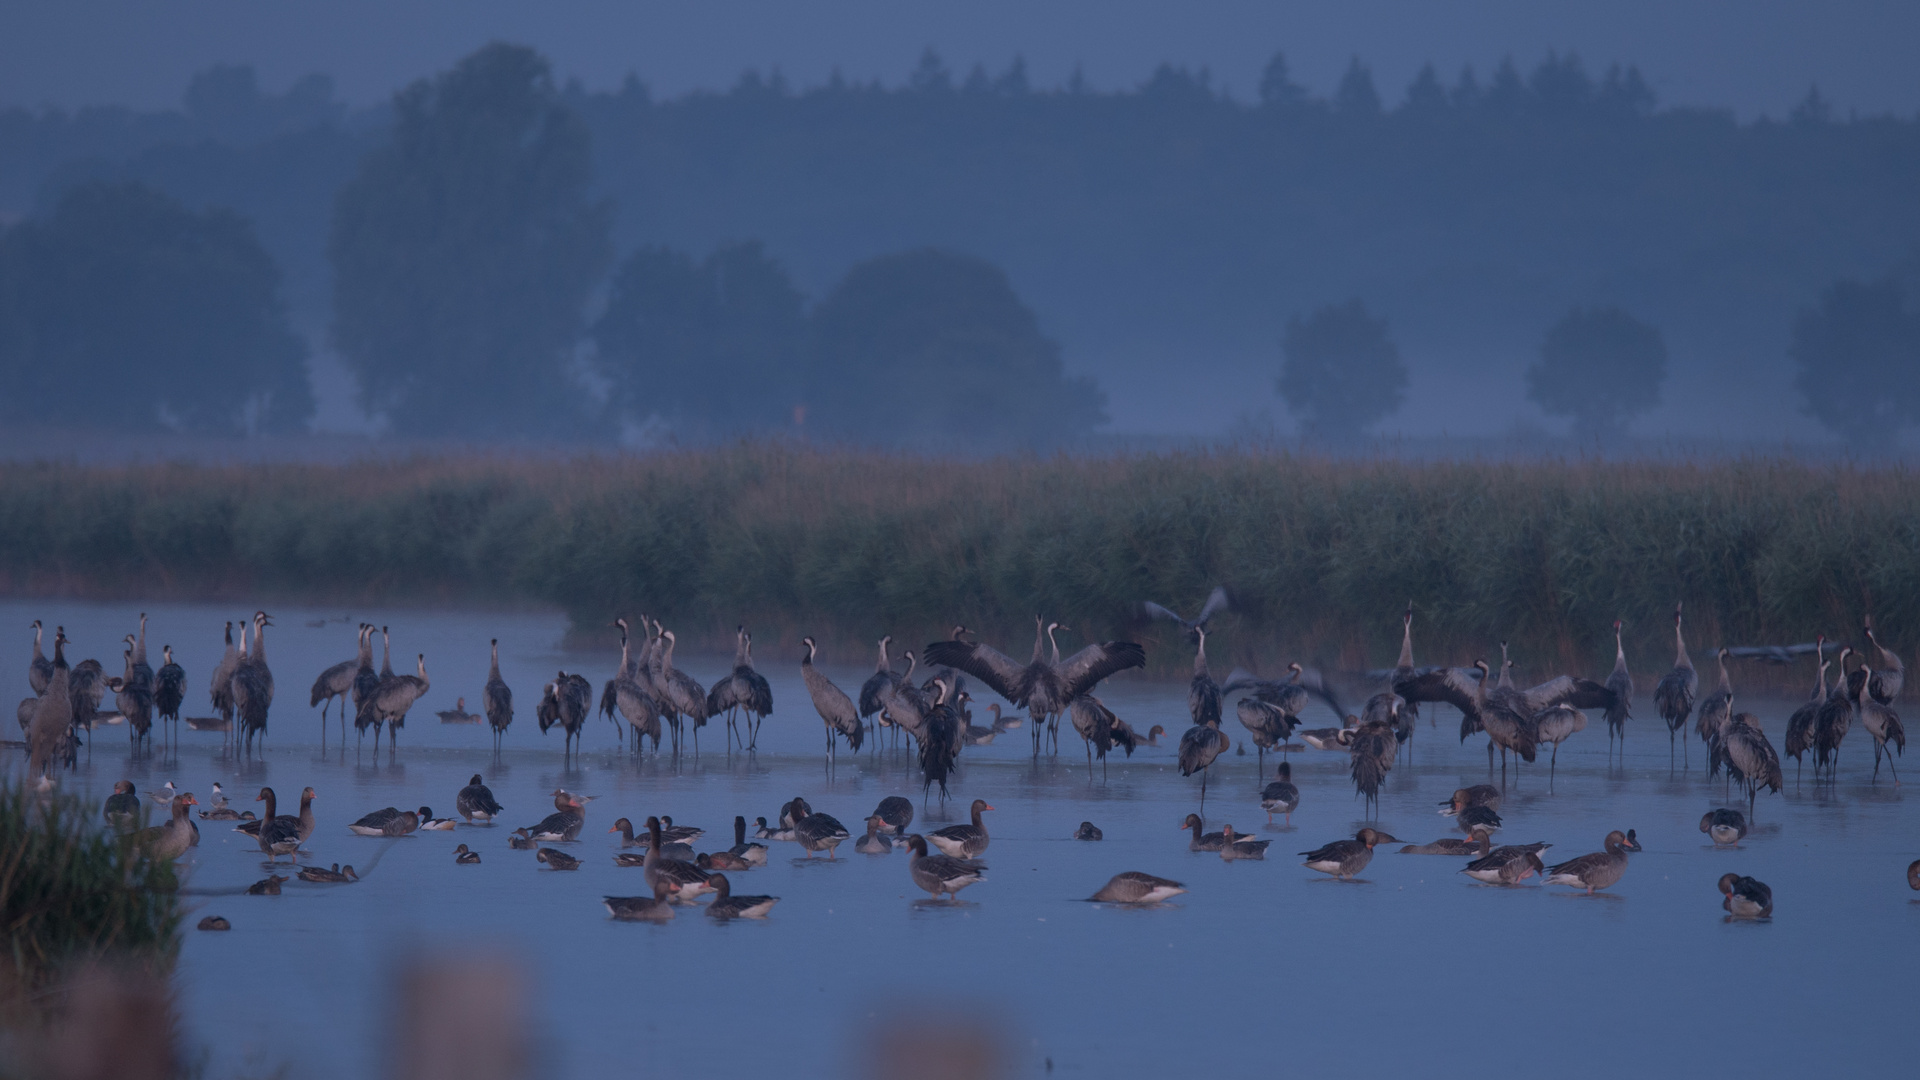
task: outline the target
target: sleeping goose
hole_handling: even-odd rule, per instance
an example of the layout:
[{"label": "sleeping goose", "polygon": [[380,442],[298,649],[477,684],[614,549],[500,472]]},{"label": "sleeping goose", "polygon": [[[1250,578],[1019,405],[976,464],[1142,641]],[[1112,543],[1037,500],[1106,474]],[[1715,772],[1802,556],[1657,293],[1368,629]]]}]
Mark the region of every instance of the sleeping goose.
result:
[{"label": "sleeping goose", "polygon": [[1750,919],[1769,918],[1774,907],[1770,887],[1751,877],[1728,873],[1721,877],[1718,884],[1719,891],[1724,894],[1723,907],[1733,918]]},{"label": "sleeping goose", "polygon": [[1089,899],[1096,902],[1131,904],[1149,904],[1158,903],[1188,891],[1182,883],[1136,871],[1127,871],[1116,875]]}]

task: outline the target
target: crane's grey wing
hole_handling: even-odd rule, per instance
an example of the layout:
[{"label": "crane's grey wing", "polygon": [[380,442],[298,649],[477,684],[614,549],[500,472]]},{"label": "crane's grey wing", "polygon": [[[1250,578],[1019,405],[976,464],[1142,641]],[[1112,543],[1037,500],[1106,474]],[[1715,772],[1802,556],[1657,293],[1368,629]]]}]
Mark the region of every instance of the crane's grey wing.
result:
[{"label": "crane's grey wing", "polygon": [[1276,680],[1261,679],[1244,669],[1235,667],[1226,681],[1219,686],[1223,695],[1242,691],[1259,692],[1276,692],[1283,684]]},{"label": "crane's grey wing", "polygon": [[1524,696],[1529,709],[1534,714],[1556,705],[1568,704],[1581,709],[1612,709],[1617,703],[1617,696],[1614,691],[1601,684],[1585,678],[1563,675],[1525,691]]},{"label": "crane's grey wing", "polygon": [[1450,704],[1464,712],[1477,712],[1477,680],[1456,668],[1431,668],[1418,671],[1410,677],[1394,681],[1392,690],[1409,702],[1434,702]]},{"label": "crane's grey wing", "polygon": [[1144,667],[1145,660],[1143,647],[1136,642],[1110,641],[1087,646],[1063,661],[1057,670],[1069,697],[1084,693],[1112,674],[1129,668]]},{"label": "crane's grey wing", "polygon": [[1305,668],[1302,673],[1300,685],[1310,693],[1322,699],[1334,711],[1340,722],[1344,725],[1349,714],[1332,689],[1326,682],[1317,668]]},{"label": "crane's grey wing", "polygon": [[1152,601],[1144,601],[1143,608],[1149,617],[1162,619],[1180,624],[1184,627],[1190,625],[1187,620],[1171,610]]},{"label": "crane's grey wing", "polygon": [[1230,606],[1228,593],[1223,586],[1216,586],[1209,595],[1207,600],[1200,613],[1194,621],[1195,625],[1204,627],[1214,615]]},{"label": "crane's grey wing", "polygon": [[1016,706],[1023,705],[1028,691],[1025,668],[1004,654],[986,644],[946,640],[929,644],[923,652],[922,659],[928,665],[950,667],[967,673],[979,679]]}]

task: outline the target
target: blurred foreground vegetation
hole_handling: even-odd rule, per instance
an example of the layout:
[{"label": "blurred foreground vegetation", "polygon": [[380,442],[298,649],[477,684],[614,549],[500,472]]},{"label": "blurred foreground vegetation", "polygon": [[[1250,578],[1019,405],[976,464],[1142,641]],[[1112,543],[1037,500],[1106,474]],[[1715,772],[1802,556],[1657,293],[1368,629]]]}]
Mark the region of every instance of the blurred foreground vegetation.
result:
[{"label": "blurred foreground vegetation", "polygon": [[1192,608],[1216,582],[1232,590],[1235,609],[1216,626],[1215,657],[1262,663],[1294,657],[1358,668],[1392,661],[1402,606],[1413,600],[1420,662],[1464,661],[1513,640],[1522,663],[1589,665],[1610,660],[1610,621],[1625,619],[1629,652],[1640,664],[1670,662],[1670,609],[1685,600],[1692,646],[1789,641],[1854,630],[1870,611],[1890,644],[1911,644],[1920,615],[1920,478],[1909,471],[1758,460],[1728,464],[1344,462],[1249,451],[1104,458],[1015,458],[970,462],[741,443],[730,448],[648,456],[507,461],[480,457],[329,466],[0,466],[0,589],[10,594],[559,606],[584,630],[641,610],[676,624],[685,640],[729,643],[734,624],[745,620],[765,646],[809,633],[862,655],[883,632],[915,645],[961,622],[1023,658],[1036,612],[1075,627],[1062,646],[1100,634],[1148,635],[1168,665],[1188,654],[1170,632],[1141,625],[1140,600]]}]

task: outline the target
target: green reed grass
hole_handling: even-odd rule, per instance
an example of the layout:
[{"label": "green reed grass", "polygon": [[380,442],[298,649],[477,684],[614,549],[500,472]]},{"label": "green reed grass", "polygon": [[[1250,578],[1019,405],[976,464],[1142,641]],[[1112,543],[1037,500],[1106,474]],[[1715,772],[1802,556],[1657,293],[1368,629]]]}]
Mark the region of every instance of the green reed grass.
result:
[{"label": "green reed grass", "polygon": [[61,793],[46,800],[16,783],[0,790],[0,928],[7,944],[0,984],[6,991],[0,1009],[13,1021],[38,1014],[46,993],[62,972],[95,959],[142,964],[162,975],[170,969],[179,945],[180,910],[173,863],[148,860],[126,836],[103,830],[97,806]]},{"label": "green reed grass", "polygon": [[10,593],[557,605],[594,634],[615,614],[646,611],[675,623],[686,640],[727,643],[737,621],[754,627],[762,648],[813,633],[848,659],[885,631],[914,644],[961,621],[1024,659],[1036,612],[1074,626],[1063,646],[1110,633],[1145,634],[1167,667],[1191,655],[1172,633],[1138,625],[1141,599],[1192,609],[1215,582],[1232,589],[1237,608],[1216,627],[1215,659],[1271,664],[1295,657],[1354,668],[1391,662],[1404,604],[1415,602],[1420,662],[1464,661],[1512,640],[1523,665],[1609,666],[1612,618],[1626,619],[1630,653],[1642,668],[1670,663],[1670,608],[1684,599],[1697,659],[1716,644],[1810,640],[1816,632],[1854,633],[1869,610],[1893,643],[1920,635],[1920,478],[1906,470],[1755,460],[1724,463],[1471,463],[1343,462],[1254,451],[959,462],[751,443],[717,450],[570,460],[433,459],[345,466],[0,467],[0,588]]}]

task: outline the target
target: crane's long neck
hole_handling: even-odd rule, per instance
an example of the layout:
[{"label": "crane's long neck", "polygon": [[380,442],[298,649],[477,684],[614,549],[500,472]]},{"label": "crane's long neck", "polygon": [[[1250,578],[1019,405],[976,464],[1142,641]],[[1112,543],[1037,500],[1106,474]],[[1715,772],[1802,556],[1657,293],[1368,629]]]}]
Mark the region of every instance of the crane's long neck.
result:
[{"label": "crane's long neck", "polygon": [[145,665],[148,658],[146,642],[146,633],[147,615],[142,612],[139,622],[139,631],[137,641],[134,647],[134,654],[133,659],[135,663]]},{"label": "crane's long neck", "polygon": [[382,676],[392,675],[390,659],[390,635],[385,628],[382,628],[383,641],[382,664]]},{"label": "crane's long neck", "polygon": [[1040,663],[1045,657],[1045,647],[1046,629],[1041,618],[1036,615],[1036,638],[1030,663],[1035,664]]},{"label": "crane's long neck", "polygon": [[134,666],[134,653],[132,647],[124,651],[124,670],[122,678],[125,683],[132,683],[134,676],[133,672]]},{"label": "crane's long neck", "polygon": [[423,691],[431,684],[424,663],[424,654],[420,654],[417,658],[417,673],[422,685]]},{"label": "crane's long neck", "polygon": [[254,639],[251,656],[255,663],[264,663],[265,657],[264,634],[266,623],[264,619],[256,618],[254,626]]},{"label": "crane's long neck", "polygon": [[892,669],[889,654],[889,648],[890,638],[883,637],[878,644],[878,655],[876,672],[888,672]]},{"label": "crane's long neck", "polygon": [[1058,667],[1061,661],[1060,652],[1055,633],[1058,623],[1047,625],[1047,637],[1051,646],[1051,661],[1053,666]]},{"label": "crane's long neck", "polygon": [[671,674],[673,670],[673,660],[676,647],[676,639],[672,634],[663,635],[664,645],[661,658],[663,672]]},{"label": "crane's long neck", "polygon": [[747,666],[749,662],[749,649],[745,632],[741,629],[737,631],[736,642],[736,656],[735,667]]},{"label": "crane's long neck", "polygon": [[1719,673],[1719,679],[1718,690],[1723,693],[1731,695],[1731,687],[1729,674],[1726,665],[1726,655],[1724,651],[1716,654]]},{"label": "crane's long neck", "polygon": [[911,684],[913,675],[917,665],[917,656],[910,650],[904,654],[908,665],[905,673],[902,678],[905,683]]},{"label": "crane's long neck", "polygon": [[1684,641],[1681,618],[1676,614],[1675,626],[1676,648],[1676,667],[1691,669],[1693,666]]},{"label": "crane's long neck", "polygon": [[1616,625],[1616,663],[1615,668],[1616,672],[1624,672],[1626,668],[1626,661],[1620,628]]},{"label": "crane's long neck", "polygon": [[490,672],[489,675],[490,679],[499,679],[500,675],[498,660],[498,653],[497,640],[491,644]]},{"label": "crane's long neck", "polygon": [[358,657],[359,666],[366,667],[371,667],[371,643],[370,639],[372,631],[370,627],[363,627],[360,634]]},{"label": "crane's long neck", "polygon": [[34,627],[34,639],[32,657],[36,662],[44,659],[44,655],[42,647],[43,628],[36,623]]},{"label": "crane's long neck", "polygon": [[1403,620],[1403,640],[1397,666],[1399,670],[1411,670],[1413,666],[1413,649],[1411,639],[1411,626],[1412,616],[1410,610]]},{"label": "crane's long neck", "polygon": [[1198,636],[1198,647],[1194,667],[1195,677],[1209,674],[1205,649],[1206,635],[1204,629],[1195,628]]},{"label": "crane's long neck", "polygon": [[251,628],[250,624],[242,623],[241,638],[236,659],[243,663],[249,661],[252,655],[249,636]]},{"label": "crane's long neck", "polygon": [[1826,673],[1830,663],[1822,659],[1819,664],[1816,688],[1812,695],[1812,700],[1817,701],[1824,699],[1827,693],[1827,684]]}]

